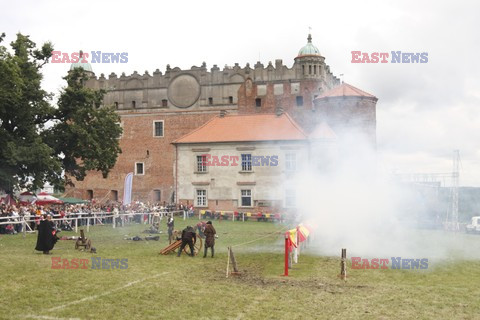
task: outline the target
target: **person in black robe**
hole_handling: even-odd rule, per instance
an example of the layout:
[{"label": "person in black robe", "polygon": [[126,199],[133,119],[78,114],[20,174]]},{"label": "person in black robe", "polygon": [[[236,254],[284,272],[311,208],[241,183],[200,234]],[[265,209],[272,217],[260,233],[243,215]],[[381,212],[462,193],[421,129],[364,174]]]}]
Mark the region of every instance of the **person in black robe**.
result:
[{"label": "person in black robe", "polygon": [[187,243],[191,251],[191,256],[193,257],[195,256],[194,249],[194,244],[196,241],[196,235],[195,231],[191,226],[187,226],[182,232],[182,243],[177,255],[179,258],[181,254],[181,253],[184,249]]},{"label": "person in black robe", "polygon": [[52,217],[51,215],[47,215],[46,218],[41,221],[38,227],[38,236],[36,245],[35,250],[39,251],[43,251],[44,254],[49,254],[49,251],[53,249],[54,246],[58,239],[56,235],[56,230],[53,221],[51,221]]}]

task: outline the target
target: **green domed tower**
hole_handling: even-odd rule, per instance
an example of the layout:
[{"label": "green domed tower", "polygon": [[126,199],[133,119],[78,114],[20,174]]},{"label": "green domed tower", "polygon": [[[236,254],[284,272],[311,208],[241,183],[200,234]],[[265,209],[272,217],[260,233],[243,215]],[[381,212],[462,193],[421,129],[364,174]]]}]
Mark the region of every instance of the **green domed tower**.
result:
[{"label": "green domed tower", "polygon": [[325,64],[324,62],[325,58],[321,55],[319,50],[312,42],[312,37],[310,33],[307,38],[307,44],[300,49],[296,58],[295,59],[295,64],[297,68],[298,75],[302,78],[309,79],[314,79],[325,80]]},{"label": "green domed tower", "polygon": [[[76,63],[72,63],[70,67],[70,71],[74,70],[75,69],[80,68],[87,72],[90,77],[95,75],[94,74],[91,64],[88,61],[89,57],[84,55],[82,50],[80,50],[79,53],[79,61]],[[81,61],[85,60],[84,61],[84,62]]]}]

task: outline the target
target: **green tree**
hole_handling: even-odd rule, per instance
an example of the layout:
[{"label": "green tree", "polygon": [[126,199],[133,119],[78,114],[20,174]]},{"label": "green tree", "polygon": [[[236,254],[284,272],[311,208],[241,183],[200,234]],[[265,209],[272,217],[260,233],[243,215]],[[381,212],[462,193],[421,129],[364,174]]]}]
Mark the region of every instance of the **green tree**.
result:
[{"label": "green tree", "polygon": [[[57,107],[52,106],[52,95],[41,89],[42,75],[40,71],[43,65],[48,62],[54,47],[49,43],[45,43],[40,49],[26,36],[17,33],[17,39],[11,43],[12,54],[4,46],[0,46],[0,189],[10,192],[19,188],[37,189],[48,181],[61,190],[66,184],[72,184],[72,177],[81,181],[89,170],[100,170],[105,178],[116,161],[120,149],[118,139],[121,133],[118,116],[111,107],[100,107],[105,92],[87,88],[83,85],[88,78],[87,74],[81,69],[75,69],[64,78],[68,85],[61,92]],[[4,40],[5,34],[1,34],[0,43]]]}]

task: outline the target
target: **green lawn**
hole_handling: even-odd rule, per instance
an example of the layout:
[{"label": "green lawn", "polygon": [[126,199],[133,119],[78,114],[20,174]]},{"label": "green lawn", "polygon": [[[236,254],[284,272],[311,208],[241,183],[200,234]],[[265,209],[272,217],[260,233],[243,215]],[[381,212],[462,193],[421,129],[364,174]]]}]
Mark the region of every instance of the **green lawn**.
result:
[{"label": "green lawn", "polygon": [[[338,278],[340,263],[338,257],[322,257],[308,254],[308,248],[300,257],[300,263],[294,266],[288,278],[283,277],[282,235],[277,232],[285,226],[259,222],[213,222],[219,236],[216,258],[162,256],[157,253],[166,245],[166,237],[162,233],[160,241],[146,241],[136,242],[124,240],[124,236],[146,236],[140,232],[148,226],[136,225],[114,229],[110,226],[92,227],[87,235],[97,249],[96,256],[108,259],[128,259],[128,269],[102,270],[90,269],[64,270],[52,270],[52,257],[90,259],[93,254],[74,250],[74,241],[59,241],[49,257],[35,251],[36,234],[8,236],[3,234],[0,238],[0,269],[2,273],[0,292],[2,307],[0,319],[178,319],[186,318],[193,319],[480,319],[480,261],[462,261],[439,263],[427,270],[348,270],[348,279],[345,283]],[[234,249],[241,273],[238,277],[226,278],[227,247],[261,237],[265,238]],[[179,229],[188,224],[177,219],[175,228]],[[61,235],[73,235],[73,232],[62,232]]]}]

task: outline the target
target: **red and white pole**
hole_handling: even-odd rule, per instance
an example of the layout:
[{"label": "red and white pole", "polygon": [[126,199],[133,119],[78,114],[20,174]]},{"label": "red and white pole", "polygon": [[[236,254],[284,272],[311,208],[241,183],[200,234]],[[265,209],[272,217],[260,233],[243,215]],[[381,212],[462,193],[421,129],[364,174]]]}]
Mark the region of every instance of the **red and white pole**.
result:
[{"label": "red and white pole", "polygon": [[289,262],[289,246],[290,244],[288,232],[285,235],[285,258],[284,275],[282,276],[288,276]]}]

